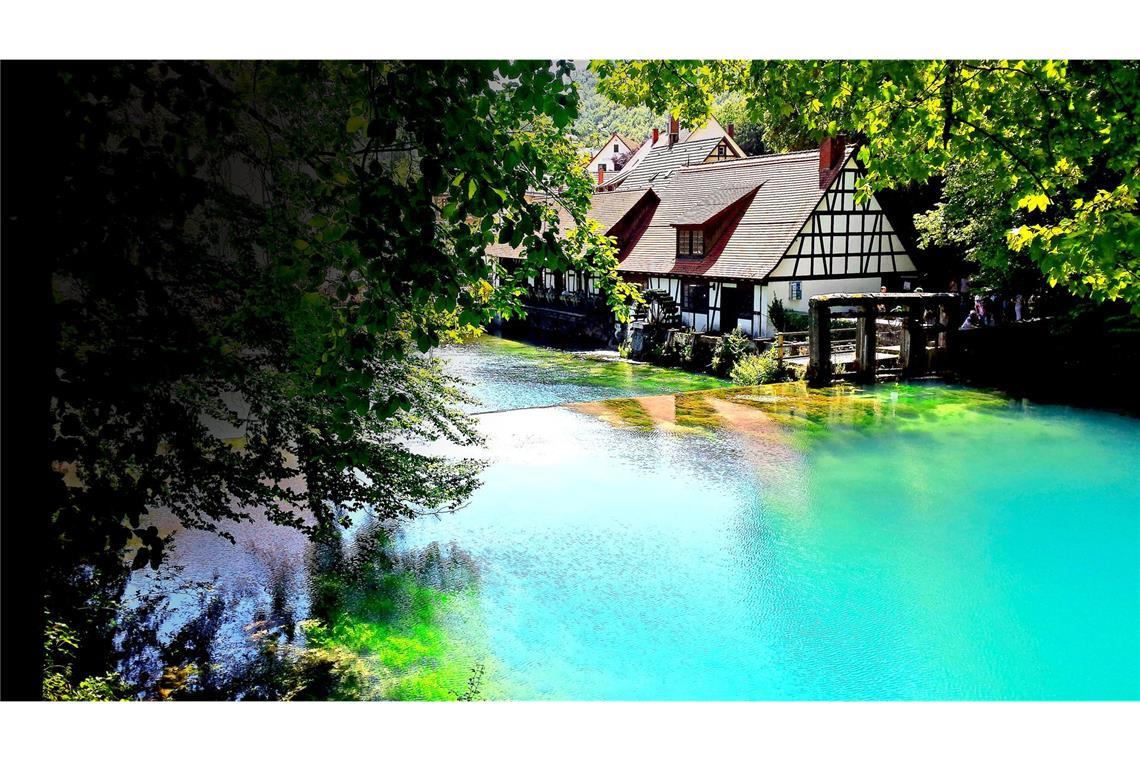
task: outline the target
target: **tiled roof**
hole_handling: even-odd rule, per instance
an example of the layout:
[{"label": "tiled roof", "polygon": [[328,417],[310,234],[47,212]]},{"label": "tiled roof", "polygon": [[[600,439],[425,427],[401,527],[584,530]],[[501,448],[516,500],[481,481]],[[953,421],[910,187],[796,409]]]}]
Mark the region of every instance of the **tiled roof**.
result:
[{"label": "tiled roof", "polygon": [[[591,209],[588,216],[600,224],[604,233],[609,232],[626,214],[635,204],[651,191],[647,189],[632,191],[621,191],[594,194],[591,198]],[[561,204],[557,204],[547,195],[535,195],[530,198],[531,202],[553,205],[558,215],[560,232],[564,233],[576,227],[574,220]],[[493,256],[509,258],[519,258],[521,251],[505,244],[494,243],[486,251]]]},{"label": "tiled roof", "polygon": [[625,146],[630,151],[636,151],[642,143],[642,141],[635,140],[624,136],[620,134],[615,133],[618,138]]},{"label": "tiled roof", "polygon": [[[620,263],[619,270],[659,274],[686,274],[728,278],[762,279],[768,275],[786,251],[825,192],[819,189],[818,149],[707,164],[678,170],[667,183],[653,187],[662,200],[647,230]],[[708,218],[710,209],[722,208],[757,188],[723,249],[699,260],[676,260],[676,224],[693,223],[700,217]]]},{"label": "tiled roof", "polygon": [[[608,232],[649,192],[649,177],[668,172],[668,180],[652,180],[652,192],[660,199],[646,228],[622,255],[618,270],[628,272],[764,280],[779,262],[825,193],[819,187],[819,150],[812,150],[685,166],[685,147],[701,142],[676,144],[665,158],[654,158],[663,149],[656,145],[636,169],[637,176],[647,178],[636,183],[632,175],[618,191],[594,193],[591,214]],[[706,223],[735,204],[725,242],[708,250],[702,259],[676,259],[677,225]],[[514,257],[519,254],[505,246],[493,246],[490,254]],[[572,221],[560,210],[563,229],[571,229]],[[719,142],[713,139],[689,156],[697,155]],[[853,153],[848,149],[844,161]]]},{"label": "tiled roof", "polygon": [[[650,150],[623,179],[620,187],[625,190],[644,188],[665,181],[678,170],[691,165],[702,164],[720,142],[720,138],[680,142],[669,147],[665,136]],[[618,181],[619,176],[610,181]]]},{"label": "tiled roof", "polygon": [[757,189],[758,184],[747,184],[728,188],[719,188],[692,198],[684,207],[679,209],[669,223],[671,225],[691,225],[704,224],[731,205],[742,199],[747,194]]}]

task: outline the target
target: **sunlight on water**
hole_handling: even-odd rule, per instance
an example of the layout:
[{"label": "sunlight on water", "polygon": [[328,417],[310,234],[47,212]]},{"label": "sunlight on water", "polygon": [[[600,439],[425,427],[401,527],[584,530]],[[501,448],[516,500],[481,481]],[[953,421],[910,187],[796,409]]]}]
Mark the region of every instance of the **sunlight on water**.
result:
[{"label": "sunlight on water", "polygon": [[464,389],[476,400],[470,411],[498,411],[608,398],[657,394],[723,387],[728,384],[714,377],[620,360],[614,352],[572,352],[542,347],[485,335],[466,344],[438,349],[436,354],[445,360],[455,375],[471,384]]},{"label": "sunlight on water", "polygon": [[[397,686],[350,691],[348,697],[451,698],[476,666],[485,668],[484,698],[552,699],[1138,699],[1140,688],[1140,421],[1106,413],[1027,404],[982,391],[935,385],[904,385],[810,391],[802,383],[733,389],[711,378],[488,339],[443,353],[455,371],[471,379],[483,410],[514,409],[479,415],[487,446],[476,454],[490,463],[469,506],[452,515],[415,521],[402,531],[397,549],[410,557],[433,557],[442,546],[476,582],[459,587],[440,585],[429,566],[395,581],[382,574],[373,590],[353,587],[332,626],[300,643],[340,653],[351,663],[380,661]],[[295,620],[313,615],[311,549],[297,532],[256,522],[235,528],[236,544],[190,530],[177,538],[173,563],[185,566],[181,579],[215,584],[240,607],[213,652],[223,664],[250,656],[249,622],[271,614],[270,578],[284,579]],[[389,602],[382,591],[396,582],[427,604],[382,624],[358,616]],[[175,598],[181,621],[196,612],[195,591]]]},{"label": "sunlight on water", "polygon": [[892,386],[863,391],[808,392],[801,384],[592,403],[483,416],[491,463],[472,505],[455,515],[409,527],[408,545],[454,539],[480,564],[483,614],[505,693],[520,698],[605,699],[1119,699],[1140,697],[1140,487],[1133,469],[1140,458],[1140,422],[1109,414],[1024,405],[984,392],[935,386]]}]

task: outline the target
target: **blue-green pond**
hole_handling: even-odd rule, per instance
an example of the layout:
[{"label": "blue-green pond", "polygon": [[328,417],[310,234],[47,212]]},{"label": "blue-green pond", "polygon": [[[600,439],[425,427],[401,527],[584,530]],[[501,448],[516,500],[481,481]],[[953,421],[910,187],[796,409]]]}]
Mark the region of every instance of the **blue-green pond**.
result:
[{"label": "blue-green pond", "polygon": [[[446,699],[473,668],[483,668],[482,697],[506,699],[631,700],[891,700],[1140,699],[1140,421],[1111,413],[1029,404],[989,392],[939,385],[896,385],[810,392],[801,384],[732,389],[711,378],[486,338],[440,353],[470,385],[486,447],[475,454],[489,463],[470,505],[454,514],[411,522],[397,536],[402,551],[459,555],[478,581],[464,590],[425,598],[439,609],[405,626],[363,626],[351,614],[319,635],[354,656],[381,648],[384,667],[421,669],[396,689],[367,695]],[[235,548],[217,538],[184,536],[174,560],[186,566],[185,578],[218,576],[237,596],[283,566],[294,574],[295,617],[308,616],[304,543],[286,529],[245,526]]]}]

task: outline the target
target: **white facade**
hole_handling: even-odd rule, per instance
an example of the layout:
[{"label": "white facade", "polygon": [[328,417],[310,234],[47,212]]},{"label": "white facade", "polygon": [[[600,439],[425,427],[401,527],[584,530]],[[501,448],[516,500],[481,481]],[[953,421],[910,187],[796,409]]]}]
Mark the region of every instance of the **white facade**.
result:
[{"label": "white facade", "polygon": [[872,197],[862,203],[856,203],[855,197],[858,169],[852,157],[820,201],[783,258],[767,277],[771,280],[799,280],[852,277],[864,279],[899,273],[915,272],[914,264],[876,199]]},{"label": "white facade", "polygon": [[606,144],[591,160],[587,167],[587,172],[592,175],[597,175],[600,166],[604,165],[606,174],[616,174],[614,163],[615,158],[624,158],[632,152],[615,133]]}]

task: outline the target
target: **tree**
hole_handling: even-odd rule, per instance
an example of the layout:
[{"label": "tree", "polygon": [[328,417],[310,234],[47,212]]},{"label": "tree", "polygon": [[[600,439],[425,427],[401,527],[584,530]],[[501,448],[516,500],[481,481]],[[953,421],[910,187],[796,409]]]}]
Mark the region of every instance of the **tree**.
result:
[{"label": "tree", "polygon": [[640,106],[622,107],[598,93],[596,75],[584,65],[578,65],[572,75],[579,98],[579,112],[572,126],[573,134],[588,148],[597,151],[616,131],[640,144],[649,137],[653,127],[663,125],[664,119],[655,112]]},{"label": "tree", "polygon": [[[425,454],[411,445],[417,440],[475,441],[474,429],[454,405],[459,396],[425,351],[500,312],[519,313],[523,280],[541,267],[579,269],[597,277],[619,310],[630,292],[617,278],[615,249],[584,219],[592,187],[565,132],[577,112],[568,63],[471,61],[410,63],[114,63],[41,65],[38,109],[54,122],[42,186],[52,191],[15,223],[51,263],[53,346],[49,387],[51,488],[39,546],[48,574],[47,607],[73,629],[90,622],[75,617],[76,578],[118,578],[124,558],[135,568],[162,563],[168,539],[146,520],[157,509],[167,510],[184,526],[225,532],[225,523],[263,517],[319,536],[365,506],[381,518],[403,518],[459,506],[477,484],[478,463]],[[495,240],[522,246],[527,255],[513,274],[489,264],[483,252]],[[563,242],[553,208],[530,200],[539,189],[565,206],[580,228]],[[76,681],[98,672],[92,667],[73,669]]]},{"label": "tree", "polygon": [[860,144],[858,156],[867,170],[861,191],[918,183],[954,170],[958,182],[973,182],[972,197],[990,199],[987,215],[997,220],[1008,210],[1011,228],[1004,229],[1006,262],[1025,256],[1052,286],[1060,285],[1075,295],[1099,301],[1123,301],[1140,315],[1140,223],[1136,214],[1140,175],[1140,63],[1133,61],[598,61],[591,65],[599,76],[599,91],[619,102],[674,112],[689,123],[701,122],[721,93],[742,92],[750,120],[765,125],[766,135],[808,133],[813,139],[844,132]]}]

